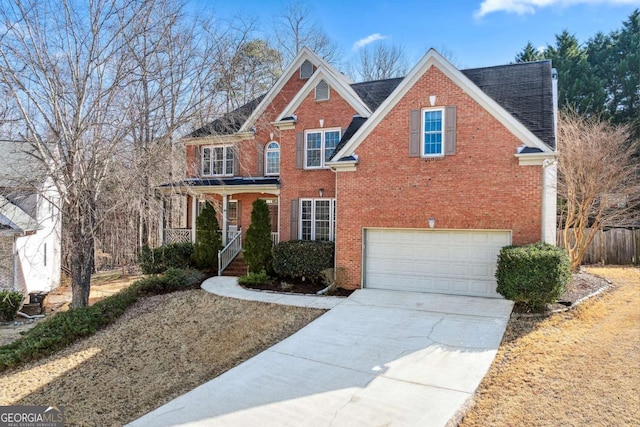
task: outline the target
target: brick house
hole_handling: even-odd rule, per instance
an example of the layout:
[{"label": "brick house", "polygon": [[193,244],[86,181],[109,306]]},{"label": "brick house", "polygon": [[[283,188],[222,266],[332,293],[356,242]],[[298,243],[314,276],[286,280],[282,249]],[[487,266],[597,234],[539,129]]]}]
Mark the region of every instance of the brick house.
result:
[{"label": "brick house", "polygon": [[161,186],[162,193],[180,196],[185,214],[180,224],[164,224],[164,241],[192,238],[199,204],[209,199],[219,210],[225,244],[240,238],[250,224],[251,204],[257,198],[265,198],[271,207],[273,239],[282,241],[296,239],[331,240],[336,242],[336,267],[341,271],[341,285],[348,288],[369,287],[496,297],[494,274],[497,253],[502,245],[555,241],[556,179],[556,82],[550,60],[460,71],[434,50],[430,50],[405,77],[355,84],[308,49],[303,49],[267,94],[186,137],[188,176],[182,182]]}]

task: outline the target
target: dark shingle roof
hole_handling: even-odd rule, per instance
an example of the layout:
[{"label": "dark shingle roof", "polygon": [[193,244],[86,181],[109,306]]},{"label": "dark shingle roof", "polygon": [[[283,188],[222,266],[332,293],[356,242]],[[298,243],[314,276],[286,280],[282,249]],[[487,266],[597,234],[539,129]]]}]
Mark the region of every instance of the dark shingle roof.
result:
[{"label": "dark shingle roof", "polygon": [[[331,156],[332,156],[336,153],[341,150],[344,145],[348,142],[355,133],[365,122],[367,118],[357,115],[353,117],[351,122],[343,134],[338,144],[335,148]],[[339,160],[344,160],[342,159],[336,159]]]},{"label": "dark shingle roof", "polygon": [[[556,144],[555,135],[551,60],[463,70],[461,72],[548,146],[554,149]],[[238,131],[265,96],[263,95],[192,133],[187,137],[196,137],[231,134]],[[350,85],[373,112],[382,104],[401,82],[405,78],[394,78],[383,80],[358,83]],[[349,133],[354,121],[344,134],[335,152],[342,148],[364,121],[355,120],[357,127],[353,132]]]},{"label": "dark shingle roof", "polygon": [[482,90],[519,121],[541,140],[551,148],[555,148],[554,111],[552,87],[552,69],[550,60],[465,70],[460,70]]},{"label": "dark shingle roof", "polygon": [[212,122],[194,131],[186,136],[188,138],[202,137],[214,135],[229,135],[238,131],[250,115],[255,110],[266,94],[263,94],[257,98],[238,108],[237,109],[225,114]]},{"label": "dark shingle roof", "polygon": [[375,111],[386,98],[391,94],[404,78],[403,76],[399,78],[396,78],[351,84],[351,86],[357,94],[367,105],[371,111]]}]

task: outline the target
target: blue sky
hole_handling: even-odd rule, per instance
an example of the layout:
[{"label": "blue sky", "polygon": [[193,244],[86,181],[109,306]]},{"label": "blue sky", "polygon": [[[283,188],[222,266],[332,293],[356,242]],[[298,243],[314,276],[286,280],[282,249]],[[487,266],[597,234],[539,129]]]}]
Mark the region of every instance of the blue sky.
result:
[{"label": "blue sky", "polygon": [[[513,61],[516,54],[530,41],[537,47],[555,43],[555,35],[566,29],[577,36],[580,42],[584,42],[599,31],[606,33],[619,28],[633,10],[640,7],[640,0],[454,0],[444,1],[424,0],[420,1],[382,0],[326,0],[306,2],[314,11],[317,22],[331,39],[337,43],[345,61],[358,56],[357,42],[364,44],[370,39],[372,44],[382,41],[403,46],[412,67],[430,47],[453,54],[453,63],[460,68],[469,68],[505,64]],[[287,1],[247,0],[232,1],[226,0],[189,0],[190,7],[220,19],[227,19],[237,15],[253,16],[258,19],[259,27],[271,32],[273,16]]]}]

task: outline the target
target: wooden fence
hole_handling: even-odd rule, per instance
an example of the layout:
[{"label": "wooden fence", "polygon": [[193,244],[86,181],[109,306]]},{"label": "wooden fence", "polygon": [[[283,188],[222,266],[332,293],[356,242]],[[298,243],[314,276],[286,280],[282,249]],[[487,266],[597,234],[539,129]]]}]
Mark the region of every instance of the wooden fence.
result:
[{"label": "wooden fence", "polygon": [[[598,232],[589,246],[583,259],[583,264],[594,264],[601,263],[607,265],[619,265],[640,264],[639,260],[640,244],[640,229],[629,229],[615,228]],[[562,230],[558,228],[557,233],[557,245],[564,248],[564,242]]]}]

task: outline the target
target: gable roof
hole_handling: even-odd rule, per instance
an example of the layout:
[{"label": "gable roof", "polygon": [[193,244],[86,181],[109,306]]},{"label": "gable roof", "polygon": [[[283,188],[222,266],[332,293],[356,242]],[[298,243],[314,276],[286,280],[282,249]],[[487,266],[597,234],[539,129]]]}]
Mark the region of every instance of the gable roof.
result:
[{"label": "gable roof", "polygon": [[351,105],[357,113],[368,116],[372,111],[363,101],[359,95],[355,92],[351,85],[346,84],[340,79],[336,78],[334,73],[323,67],[318,67],[313,74],[285,108],[279,115],[276,121],[280,121],[287,117],[292,116],[297,108],[323,79],[334,90],[339,93],[345,101]]},{"label": "gable roof", "polygon": [[[436,67],[505,126],[527,146],[538,148],[543,152],[553,152],[555,147],[555,139],[552,146],[546,143],[537,136],[499,103],[485,92],[461,71],[456,68],[432,48],[427,53],[381,104],[369,118],[358,130],[348,142],[332,153],[332,162],[353,155],[355,150],[369,134],[427,71],[432,65]],[[470,73],[480,81],[485,74],[481,72]],[[503,102],[508,98],[509,91],[504,91]],[[487,84],[488,90],[491,91],[491,85]],[[550,65],[548,79],[551,78]],[[550,99],[553,106],[552,98]]]},{"label": "gable roof", "polygon": [[298,53],[292,62],[285,70],[276,83],[265,95],[241,127],[239,131],[248,131],[253,124],[262,114],[280,92],[285,85],[304,62],[308,60],[317,68],[322,67],[338,81],[346,85],[352,83],[344,74],[340,73],[332,67],[325,61],[307,47],[303,47]]},{"label": "gable roof", "polygon": [[[384,104],[388,108],[393,102],[384,103],[393,95],[397,102],[400,91],[405,93],[429,67],[434,65],[443,71],[463,89],[492,113],[527,145],[540,152],[554,151],[556,147],[555,133],[554,102],[551,60],[462,70],[458,70],[432,48],[406,77],[356,83],[351,83],[348,78],[336,70],[308,49],[304,47],[270,91],[215,121],[191,133],[188,137],[201,137],[213,135],[227,135],[248,130],[251,125],[262,113],[305,60],[309,60],[316,68],[313,75],[284,110],[280,113],[279,118],[293,115],[297,106],[321,78],[326,78],[332,87],[340,92],[362,117],[385,116],[379,110]],[[334,151],[334,158],[353,155],[353,146],[350,154],[343,150],[355,133],[345,134]],[[375,127],[370,119],[367,126]],[[364,124],[360,121],[356,131]]]}]

